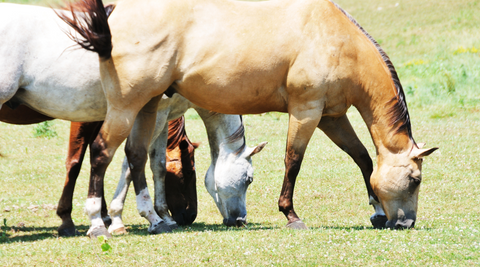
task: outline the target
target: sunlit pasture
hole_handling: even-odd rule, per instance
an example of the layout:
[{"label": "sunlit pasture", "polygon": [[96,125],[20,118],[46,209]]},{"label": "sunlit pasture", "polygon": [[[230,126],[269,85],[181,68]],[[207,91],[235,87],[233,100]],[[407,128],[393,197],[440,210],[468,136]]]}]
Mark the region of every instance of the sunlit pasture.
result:
[{"label": "sunlit pasture", "polygon": [[[81,235],[70,238],[59,238],[56,230],[62,221],[54,213],[64,182],[69,122],[57,120],[50,126],[18,126],[0,123],[0,230],[0,265],[44,266],[171,265],[212,265],[216,266],[253,265],[330,265],[334,266],[367,265],[461,265],[480,265],[480,45],[479,16],[480,2],[475,0],[441,1],[416,0],[396,1],[391,0],[373,1],[337,0],[338,4],[352,15],[383,47],[396,67],[407,97],[415,140],[440,149],[424,160],[416,229],[400,231],[372,229],[369,219],[374,209],[368,205],[367,192],[359,169],[352,160],[318,130],[310,141],[296,186],[294,199],[297,212],[310,229],[302,232],[285,229],[286,219],[276,206],[284,175],[284,157],[288,115],[277,113],[244,116],[247,145],[252,146],[268,140],[266,148],[252,159],[256,174],[247,194],[248,226],[243,228],[228,228],[222,225],[222,218],[203,183],[203,177],[210,164],[208,141],[203,123],[193,110],[187,113],[187,133],[192,141],[202,143],[196,151],[197,183],[199,214],[193,226],[180,228],[169,234],[147,235],[148,222],[137,214],[133,190],[129,193],[123,218],[129,234],[115,237],[107,241],[92,240],[85,236],[90,222],[83,211],[87,194],[89,171],[88,155],[77,183],[73,203],[73,217]],[[119,175],[124,153],[120,148],[105,177],[107,204],[111,200]],[[375,162],[375,149],[364,123],[356,110],[351,108],[348,114],[354,128]],[[49,137],[34,137],[44,127],[57,134]],[[55,4],[44,0],[19,1],[7,1],[40,5]],[[149,178],[149,193],[153,194],[153,183]],[[0,35],[0,45],[9,45]]]}]

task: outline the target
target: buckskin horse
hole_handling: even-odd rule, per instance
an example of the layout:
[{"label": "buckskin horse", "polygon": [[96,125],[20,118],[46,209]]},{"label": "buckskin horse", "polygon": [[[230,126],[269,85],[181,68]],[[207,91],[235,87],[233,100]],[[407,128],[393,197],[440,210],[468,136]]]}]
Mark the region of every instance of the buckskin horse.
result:
[{"label": "buckskin horse", "polygon": [[[137,145],[129,154],[137,171],[132,179],[144,180],[142,175],[151,125],[155,118],[153,111],[160,100],[158,96],[167,91],[176,91],[197,105],[213,111],[231,114],[253,114],[274,111],[289,113],[289,123],[285,159],[286,170],[278,204],[280,209],[288,219],[288,227],[296,229],[307,228],[295,212],[292,198],[295,183],[307,145],[316,127],[321,128],[342,147],[356,139],[346,116],[347,109],[351,106],[356,107],[369,129],[377,154],[377,164],[368,182],[371,186],[370,202],[384,209],[387,220],[384,226],[392,228],[412,228],[415,224],[421,173],[422,160],[437,148],[425,149],[413,140],[410,118],[403,90],[392,62],[374,39],[346,12],[333,2],[326,0],[278,0],[259,2],[246,2],[227,0],[197,0],[171,1],[125,0],[119,2],[107,21],[101,0],[85,0],[68,5],[69,10],[87,12],[62,18],[82,36],[76,39],[80,46],[99,53],[101,78],[109,107],[104,124],[95,141],[91,181],[101,188],[105,171],[116,149],[128,134],[117,129],[133,129],[131,135]],[[90,192],[87,204],[92,221],[91,230],[103,227],[94,220],[100,210],[95,200],[101,195],[98,189]]]},{"label": "buckskin horse", "polygon": [[[107,112],[107,103],[100,79],[98,56],[92,52],[73,48],[76,44],[66,36],[64,32],[71,32],[70,28],[60,20],[52,9],[32,6],[0,3],[0,35],[4,41],[0,45],[0,105],[7,106],[24,105],[35,111],[50,117],[72,121],[92,122],[104,120]],[[246,191],[253,178],[252,156],[262,150],[266,143],[262,143],[255,147],[247,147],[244,136],[244,129],[241,116],[214,113],[196,106],[178,94],[174,94],[169,98],[165,97],[164,102],[148,112],[155,113],[156,119],[150,122],[152,131],[140,132],[148,137],[147,143],[135,144],[137,138],[127,140],[126,149],[129,160],[124,162],[124,171],[115,197],[110,206],[110,212],[116,213],[109,228],[111,232],[122,231],[120,212],[130,179],[129,172],[135,177],[140,170],[135,162],[137,158],[131,153],[133,147],[144,147],[150,155],[155,189],[155,204],[153,205],[147,189],[143,170],[143,180],[133,179],[137,200],[137,208],[140,214],[148,220],[150,224],[148,231],[154,234],[169,231],[177,224],[169,214],[165,198],[165,155],[168,131],[166,125],[167,121],[180,117],[190,108],[194,108],[203,120],[207,131],[211,155],[211,164],[205,177],[205,184],[220,212],[227,226],[246,224]],[[103,226],[102,216],[100,214],[103,198],[98,198],[99,215],[95,219]],[[90,188],[89,192],[103,192],[103,188]],[[118,129],[128,135],[129,129]],[[94,145],[91,149],[93,156],[96,149]],[[130,165],[136,168],[129,171]],[[90,186],[97,185],[91,181]]]},{"label": "buckskin horse", "polygon": [[[174,220],[180,225],[192,224],[196,217],[197,213],[196,176],[194,158],[194,149],[198,147],[198,143],[193,143],[189,140],[184,128],[185,124],[184,116],[169,122],[169,126],[166,157],[166,173],[165,180],[166,202],[169,210]],[[72,122],[70,130],[69,141],[66,163],[66,170],[67,174],[62,194],[57,209],[57,215],[62,219],[62,223],[58,230],[59,236],[72,236],[76,234],[75,226],[71,217],[74,188],[78,177],[86,150],[88,145],[92,143],[97,134],[103,122],[91,122],[87,123],[79,122]],[[32,110],[26,106],[21,105],[14,109],[5,105],[0,110],[0,121],[7,123],[21,125],[38,123],[54,119]],[[107,212],[106,203],[102,203],[102,218],[111,224],[111,220]],[[125,233],[125,227],[118,227],[115,233]],[[115,211],[121,214],[122,210]]]}]

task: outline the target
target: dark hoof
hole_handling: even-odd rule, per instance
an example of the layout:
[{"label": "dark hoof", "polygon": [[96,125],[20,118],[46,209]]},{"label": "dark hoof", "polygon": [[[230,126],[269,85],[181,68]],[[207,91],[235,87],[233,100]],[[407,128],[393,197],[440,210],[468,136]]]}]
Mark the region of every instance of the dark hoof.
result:
[{"label": "dark hoof", "polygon": [[158,234],[172,232],[172,229],[163,221],[154,226],[150,229],[149,228],[149,233],[152,234]]},{"label": "dark hoof", "polygon": [[101,226],[93,229],[90,229],[87,233],[88,236],[93,239],[94,238],[96,238],[100,236],[105,236],[106,239],[112,238],[111,234],[108,232],[106,227],[105,226]]},{"label": "dark hoof", "polygon": [[386,216],[384,215],[374,215],[370,217],[370,220],[372,224],[374,229],[383,229],[387,228],[386,225],[386,224],[388,220]]},{"label": "dark hoof", "polygon": [[59,236],[66,237],[71,237],[79,235],[79,233],[75,228],[74,226],[70,227],[61,229],[59,227],[58,232]]},{"label": "dark hoof", "polygon": [[285,226],[288,228],[295,230],[307,230],[308,228],[301,220],[297,220],[297,221],[290,222]]}]

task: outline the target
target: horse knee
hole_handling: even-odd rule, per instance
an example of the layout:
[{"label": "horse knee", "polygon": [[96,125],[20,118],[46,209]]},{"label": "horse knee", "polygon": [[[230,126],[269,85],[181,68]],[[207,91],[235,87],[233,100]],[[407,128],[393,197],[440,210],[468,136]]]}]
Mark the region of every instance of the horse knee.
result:
[{"label": "horse knee", "polygon": [[108,156],[108,154],[106,150],[106,146],[102,138],[99,142],[97,138],[90,147],[91,157],[91,165],[92,169],[105,168],[106,170],[106,167],[109,163],[111,159],[112,158]]}]

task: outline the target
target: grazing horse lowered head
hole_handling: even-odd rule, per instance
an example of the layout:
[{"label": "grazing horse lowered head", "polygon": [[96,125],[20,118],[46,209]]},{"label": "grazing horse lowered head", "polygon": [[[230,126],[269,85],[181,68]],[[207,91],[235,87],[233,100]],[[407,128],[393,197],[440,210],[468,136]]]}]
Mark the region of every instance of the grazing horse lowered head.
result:
[{"label": "grazing horse lowered head", "polygon": [[168,208],[174,220],[180,225],[188,225],[193,223],[197,215],[197,202],[196,179],[196,175],[194,155],[194,150],[200,145],[189,140],[185,130],[185,118],[183,116],[175,120],[169,122],[169,129],[166,156],[167,161],[166,165],[167,171],[165,178],[166,198]]},{"label": "grazing horse lowered head", "polygon": [[[61,21],[52,9],[34,6],[0,3],[0,35],[10,42],[0,42],[0,108],[10,106],[23,105],[50,118],[56,118],[71,121],[94,122],[104,120],[108,108],[100,77],[98,57],[96,53],[74,48],[75,44],[65,33],[73,31]],[[149,121],[149,125],[156,128],[151,132],[138,128],[125,146],[126,154],[133,161],[124,161],[123,172],[112,203],[108,209],[113,222],[109,228],[109,232],[122,232],[123,223],[121,216],[124,201],[130,180],[131,175],[144,175],[144,160],[136,161],[135,149],[141,147],[150,154],[150,165],[154,177],[155,199],[153,204],[147,189],[145,179],[137,181],[133,179],[137,201],[137,211],[150,222],[149,233],[167,232],[178,225],[170,215],[165,197],[166,153],[168,133],[167,121],[181,117],[190,107],[196,109],[204,123],[209,137],[212,165],[217,166],[240,163],[244,168],[228,172],[228,177],[219,177],[215,171],[207,177],[220,185],[226,179],[230,179],[237,184],[237,196],[246,194],[247,177],[252,173],[251,153],[243,153],[249,149],[242,140],[230,143],[227,138],[243,127],[240,115],[227,115],[208,111],[196,106],[177,93],[170,98],[164,98],[159,106],[152,105],[147,114],[155,114],[156,120]],[[102,219],[103,186],[99,188],[92,180],[89,192],[89,204],[86,210],[94,224],[100,228],[106,229]],[[246,204],[241,202],[234,202],[222,198],[231,196],[220,193],[216,196],[224,203]],[[223,217],[228,221],[241,215],[222,211],[221,214],[229,217]],[[105,161],[101,160],[92,164],[92,172],[101,171],[98,164]],[[236,152],[235,161],[227,161],[228,154]],[[64,209],[60,206],[59,214],[70,213],[66,204]],[[147,138],[146,142],[136,143],[137,135]],[[230,210],[245,210],[246,206],[226,208]],[[93,155],[99,150],[95,144],[90,147]],[[129,127],[117,130],[127,134],[131,132]],[[266,144],[259,144],[256,151],[260,150]],[[194,216],[188,215],[185,224]],[[144,118],[139,115],[139,120],[144,122]],[[217,187],[218,192],[222,192],[222,187]],[[133,118],[129,123],[135,123]],[[236,153],[241,148],[242,153]],[[130,170],[130,165],[136,168]],[[57,12],[67,14],[59,10]]]},{"label": "grazing horse lowered head", "polygon": [[[380,47],[353,18],[330,0],[277,0],[257,2],[247,2],[227,0],[152,1],[144,0],[125,0],[118,3],[108,20],[101,16],[79,17],[74,20],[64,19],[73,26],[84,39],[76,39],[80,45],[99,54],[101,77],[109,107],[115,107],[107,111],[105,125],[96,141],[98,148],[93,157],[98,169],[91,172],[99,188],[103,183],[103,172],[115,150],[127,136],[121,129],[140,128],[147,132],[153,130],[149,122],[156,117],[148,113],[151,106],[157,105],[160,95],[170,87],[200,107],[213,111],[232,114],[255,114],[272,111],[289,113],[289,123],[285,159],[285,176],[278,204],[288,221],[287,227],[302,229],[306,227],[294,210],[293,199],[294,188],[307,145],[315,129],[320,128],[338,145],[347,151],[350,147],[348,142],[357,139],[345,115],[349,107],[356,106],[369,130],[378,156],[377,165],[370,178],[366,180],[371,202],[379,213],[383,209],[387,218],[385,226],[393,228],[413,228],[416,217],[422,159],[437,149],[423,149],[414,141],[404,93],[392,63]],[[104,13],[101,0],[85,0],[69,8],[94,14]],[[361,151],[353,151],[350,155],[363,164],[362,171],[368,172],[368,161]],[[138,146],[136,155],[144,159],[145,149]],[[145,142],[147,138],[137,134],[137,143]],[[135,127],[129,122],[137,118]],[[371,221],[379,222],[376,215]]]}]

